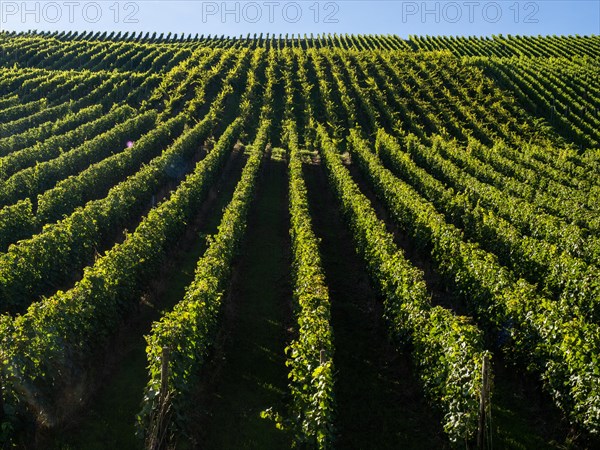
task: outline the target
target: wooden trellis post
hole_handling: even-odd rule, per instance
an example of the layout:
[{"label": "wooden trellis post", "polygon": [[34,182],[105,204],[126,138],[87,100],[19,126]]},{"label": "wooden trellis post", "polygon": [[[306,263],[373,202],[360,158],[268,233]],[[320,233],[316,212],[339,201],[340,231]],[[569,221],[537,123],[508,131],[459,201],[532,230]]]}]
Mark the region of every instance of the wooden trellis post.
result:
[{"label": "wooden trellis post", "polygon": [[169,357],[170,355],[168,347],[162,347],[161,370],[161,375],[160,398],[160,402],[162,406],[166,398],[168,391],[169,364]]},{"label": "wooden trellis post", "polygon": [[166,442],[166,432],[168,424],[168,408],[169,396],[168,385],[170,352],[168,347],[163,347],[161,358],[161,373],[160,388],[158,398],[158,404],[156,409],[153,413],[150,422],[149,432],[145,446],[146,450],[157,450],[165,448]]},{"label": "wooden trellis post", "polygon": [[489,388],[489,363],[488,356],[484,355],[482,366],[482,382],[480,394],[480,400],[479,417],[477,441],[477,449],[483,449],[485,444],[487,432],[490,430],[486,430],[486,425],[488,417],[490,389]]}]

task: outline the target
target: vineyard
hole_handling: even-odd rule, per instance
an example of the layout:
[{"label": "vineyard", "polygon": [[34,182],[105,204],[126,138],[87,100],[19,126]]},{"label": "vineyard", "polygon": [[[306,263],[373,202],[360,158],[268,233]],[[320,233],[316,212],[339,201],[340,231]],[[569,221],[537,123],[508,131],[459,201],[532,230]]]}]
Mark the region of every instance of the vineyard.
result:
[{"label": "vineyard", "polygon": [[490,448],[598,448],[600,444],[600,36],[460,38],[350,35],[218,37],[136,34],[2,32],[0,38],[0,440],[5,448]]}]

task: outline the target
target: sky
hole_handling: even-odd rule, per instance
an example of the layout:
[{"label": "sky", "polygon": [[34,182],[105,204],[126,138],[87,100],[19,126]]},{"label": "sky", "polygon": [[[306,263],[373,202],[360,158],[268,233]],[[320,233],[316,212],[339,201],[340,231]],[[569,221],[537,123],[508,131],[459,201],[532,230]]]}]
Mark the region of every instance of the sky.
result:
[{"label": "sky", "polygon": [[411,35],[439,35],[488,36],[501,34],[522,35],[600,35],[600,0],[477,1],[473,0],[445,1],[404,1],[398,0],[378,1],[356,0],[321,1],[310,0],[306,1],[226,1],[174,0],[42,0],[36,1],[0,0],[0,27],[4,30],[18,31],[39,30],[149,32],[220,36],[243,36],[263,33],[297,35],[325,33],[352,34],[395,34],[405,38]]}]

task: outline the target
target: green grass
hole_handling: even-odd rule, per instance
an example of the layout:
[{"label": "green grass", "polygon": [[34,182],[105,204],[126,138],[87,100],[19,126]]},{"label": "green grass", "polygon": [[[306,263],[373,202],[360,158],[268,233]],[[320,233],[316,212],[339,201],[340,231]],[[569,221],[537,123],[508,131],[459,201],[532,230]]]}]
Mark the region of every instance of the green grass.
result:
[{"label": "green grass", "polygon": [[289,222],[287,210],[287,181],[285,164],[266,160],[264,165],[258,192],[251,209],[246,237],[236,269],[237,274],[231,288],[226,308],[229,312],[224,321],[226,336],[223,351],[224,360],[213,392],[209,393],[209,411],[205,429],[200,431],[200,448],[221,449],[238,449],[243,448],[274,449],[291,448],[290,435],[276,428],[273,422],[260,417],[261,412],[270,407],[283,411],[288,388],[284,349],[286,344],[286,321],[289,316],[291,289],[289,278]]},{"label": "green grass", "polygon": [[559,412],[546,395],[541,393],[540,388],[531,380],[525,379],[511,369],[502,366],[502,361],[497,361],[494,367],[496,373],[492,401],[492,440],[495,448],[522,450],[531,449],[551,449],[574,448],[569,441],[568,431],[561,421]]}]

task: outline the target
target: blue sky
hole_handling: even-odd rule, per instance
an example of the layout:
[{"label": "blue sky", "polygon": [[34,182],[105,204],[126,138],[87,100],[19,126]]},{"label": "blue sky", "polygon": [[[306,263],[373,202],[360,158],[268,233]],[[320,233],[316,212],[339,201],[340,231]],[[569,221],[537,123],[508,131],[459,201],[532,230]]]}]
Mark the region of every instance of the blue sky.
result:
[{"label": "blue sky", "polygon": [[126,1],[104,0],[57,0],[23,1],[0,0],[0,24],[3,29],[20,31],[32,29],[42,30],[115,31],[174,33],[235,36],[258,33],[293,34],[332,33],[396,34],[402,37],[413,35],[479,35],[506,34],[545,35],[577,34],[581,35],[600,34],[600,0],[482,1],[376,1],[354,0],[326,1],[241,1],[233,2],[186,0],[140,0]]}]

